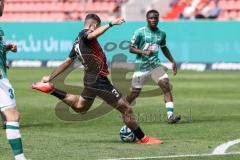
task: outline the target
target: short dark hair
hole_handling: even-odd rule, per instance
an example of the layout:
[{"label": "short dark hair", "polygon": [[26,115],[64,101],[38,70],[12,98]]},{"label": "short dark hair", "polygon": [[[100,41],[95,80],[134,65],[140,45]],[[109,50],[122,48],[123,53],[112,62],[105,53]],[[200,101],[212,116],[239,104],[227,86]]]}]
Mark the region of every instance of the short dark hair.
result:
[{"label": "short dark hair", "polygon": [[89,20],[93,20],[97,22],[99,26],[101,24],[101,20],[99,16],[96,14],[87,14],[85,18],[85,22]]},{"label": "short dark hair", "polygon": [[153,10],[149,10],[146,15],[147,18],[149,15],[149,14],[154,13],[158,15],[159,17],[159,12],[157,10],[151,9]]}]

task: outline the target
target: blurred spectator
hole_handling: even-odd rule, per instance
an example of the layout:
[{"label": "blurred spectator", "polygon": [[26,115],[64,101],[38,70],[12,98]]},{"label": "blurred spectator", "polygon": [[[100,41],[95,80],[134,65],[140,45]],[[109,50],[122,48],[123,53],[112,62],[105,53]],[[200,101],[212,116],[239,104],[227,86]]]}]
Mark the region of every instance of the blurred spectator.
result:
[{"label": "blurred spectator", "polygon": [[219,18],[218,17],[222,11],[222,8],[219,7],[219,0],[212,0],[213,5],[212,6],[208,13],[208,18],[213,19]]},{"label": "blurred spectator", "polygon": [[172,6],[171,12],[170,10],[163,18],[169,20],[175,20],[179,18],[179,16],[183,11],[186,6],[190,3],[191,3],[192,0],[178,0],[178,2],[176,1],[169,5],[173,5]]},{"label": "blurred spectator", "polygon": [[67,14],[66,12],[67,16],[66,20],[78,21],[82,20],[82,16],[81,18],[80,13],[76,12],[67,12]]},{"label": "blurred spectator", "polygon": [[209,9],[208,5],[210,1],[208,0],[201,0],[196,7],[195,14],[195,18],[198,19],[203,19],[207,18],[208,12],[210,8]]},{"label": "blurred spectator", "polygon": [[214,19],[218,17],[220,15],[221,9],[218,5],[218,0],[210,0],[200,3],[198,7],[197,8],[195,18],[198,19]]},{"label": "blurred spectator", "polygon": [[214,19],[218,17],[220,15],[221,9],[218,5],[218,1],[220,0],[190,0],[192,1],[188,1],[187,5],[184,9],[182,13],[181,13],[179,18],[182,19]]},{"label": "blurred spectator", "polygon": [[180,18],[183,19],[194,19],[195,15],[196,9],[198,5],[201,1],[202,0],[190,0],[192,1],[187,1],[187,5],[184,9],[182,13],[181,15],[180,13]]},{"label": "blurred spectator", "polygon": [[170,5],[169,3],[170,7],[174,7],[178,4],[180,0],[170,0]]}]

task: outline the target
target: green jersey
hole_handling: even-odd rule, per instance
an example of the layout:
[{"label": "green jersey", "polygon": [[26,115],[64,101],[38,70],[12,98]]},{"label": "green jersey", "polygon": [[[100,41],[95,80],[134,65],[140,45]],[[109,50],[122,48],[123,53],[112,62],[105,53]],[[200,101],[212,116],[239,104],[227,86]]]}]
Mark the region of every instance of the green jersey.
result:
[{"label": "green jersey", "polygon": [[136,30],[131,40],[131,45],[136,48],[144,51],[151,50],[155,52],[151,55],[150,56],[142,54],[138,54],[136,57],[136,65],[135,70],[138,71],[148,71],[160,66],[160,60],[158,57],[158,53],[160,48],[166,46],[166,33],[158,29],[155,31],[150,30],[148,27],[143,27],[137,30]]},{"label": "green jersey", "polygon": [[2,29],[0,27],[0,79],[2,78],[6,78],[7,76],[6,60],[6,45],[3,39],[4,39],[4,33]]}]

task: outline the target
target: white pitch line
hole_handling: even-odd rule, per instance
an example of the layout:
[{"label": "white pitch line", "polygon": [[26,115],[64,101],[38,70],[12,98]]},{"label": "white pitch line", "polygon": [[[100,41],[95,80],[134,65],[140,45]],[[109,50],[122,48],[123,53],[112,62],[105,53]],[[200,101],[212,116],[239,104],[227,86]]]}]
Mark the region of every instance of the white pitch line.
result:
[{"label": "white pitch line", "polygon": [[213,152],[211,153],[214,154],[221,154],[225,153],[228,148],[236,144],[240,143],[240,139],[235,140],[231,141],[230,141],[226,143],[222,144],[215,148]]},{"label": "white pitch line", "polygon": [[176,158],[191,157],[201,157],[216,156],[232,155],[240,155],[240,152],[231,152],[231,153],[215,154],[200,154],[184,155],[178,155],[166,156],[162,156],[146,157],[135,157],[129,158],[131,157],[127,158],[120,158],[104,159],[100,159],[103,160],[140,160],[155,159],[167,159]]}]

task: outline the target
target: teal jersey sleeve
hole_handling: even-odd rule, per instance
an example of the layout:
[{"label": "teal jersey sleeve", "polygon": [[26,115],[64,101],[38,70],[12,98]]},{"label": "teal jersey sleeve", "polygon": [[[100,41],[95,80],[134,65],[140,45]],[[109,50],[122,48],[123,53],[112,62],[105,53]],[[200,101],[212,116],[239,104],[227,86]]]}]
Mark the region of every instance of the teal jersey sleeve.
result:
[{"label": "teal jersey sleeve", "polygon": [[163,37],[161,42],[160,45],[161,48],[166,46],[166,33],[164,32],[162,32],[162,35]]},{"label": "teal jersey sleeve", "polygon": [[0,27],[0,78],[3,78],[7,77],[6,61],[6,45],[3,38],[4,38],[4,34],[3,29],[2,31]]},{"label": "teal jersey sleeve", "polygon": [[139,30],[136,30],[133,35],[131,39],[131,46],[132,46],[139,49],[139,47],[141,39],[141,32],[140,34]]}]

